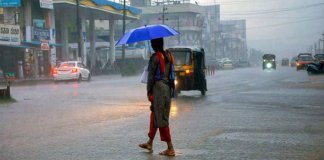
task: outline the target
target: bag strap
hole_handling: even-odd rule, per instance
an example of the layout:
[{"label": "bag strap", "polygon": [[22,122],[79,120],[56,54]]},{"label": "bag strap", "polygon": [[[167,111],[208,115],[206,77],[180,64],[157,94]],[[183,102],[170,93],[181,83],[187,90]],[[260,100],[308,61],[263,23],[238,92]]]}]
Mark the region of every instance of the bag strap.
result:
[{"label": "bag strap", "polygon": [[168,53],[171,63],[172,64],[174,64],[174,58],[170,51],[168,50],[165,51]]}]

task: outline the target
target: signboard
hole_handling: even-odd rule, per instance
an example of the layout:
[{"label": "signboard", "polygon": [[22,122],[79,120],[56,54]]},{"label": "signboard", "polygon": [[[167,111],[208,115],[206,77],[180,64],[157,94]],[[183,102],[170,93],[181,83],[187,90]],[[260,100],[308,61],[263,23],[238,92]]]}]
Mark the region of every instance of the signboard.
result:
[{"label": "signboard", "polygon": [[52,0],[40,0],[40,7],[42,8],[49,9],[53,9],[53,4]]},{"label": "signboard", "polygon": [[33,28],[33,40],[37,41],[46,40],[50,40],[50,30],[45,28]]},{"label": "signboard", "polygon": [[20,39],[20,27],[17,25],[8,25],[0,24],[0,44],[11,45],[20,45],[21,40]]},{"label": "signboard", "polygon": [[7,7],[20,7],[21,5],[21,0],[0,0],[0,8]]},{"label": "signboard", "polygon": [[50,49],[50,47],[48,41],[42,41],[41,44],[41,50],[44,51],[49,51]]},{"label": "signboard", "polygon": [[33,26],[36,28],[45,28],[45,20],[43,19],[33,19]]}]

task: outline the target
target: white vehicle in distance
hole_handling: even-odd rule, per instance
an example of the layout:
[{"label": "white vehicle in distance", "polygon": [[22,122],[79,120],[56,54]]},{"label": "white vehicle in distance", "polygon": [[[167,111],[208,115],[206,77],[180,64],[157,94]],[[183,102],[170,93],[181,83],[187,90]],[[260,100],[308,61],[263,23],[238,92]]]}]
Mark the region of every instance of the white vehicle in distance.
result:
[{"label": "white vehicle in distance", "polygon": [[85,80],[90,81],[91,79],[91,74],[89,70],[80,62],[76,61],[67,61],[65,62],[61,62],[59,66],[53,69],[53,75],[54,81],[65,80],[77,80],[79,83],[81,80]]},{"label": "white vehicle in distance", "polygon": [[225,60],[222,64],[222,69],[234,69],[234,66],[232,60]]}]

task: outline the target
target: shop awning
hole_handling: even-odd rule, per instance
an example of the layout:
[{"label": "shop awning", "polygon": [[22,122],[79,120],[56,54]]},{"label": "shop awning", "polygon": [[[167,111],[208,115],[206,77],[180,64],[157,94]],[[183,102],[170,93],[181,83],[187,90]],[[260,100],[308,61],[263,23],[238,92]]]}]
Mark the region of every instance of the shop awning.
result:
[{"label": "shop awning", "polygon": [[7,47],[20,48],[32,48],[30,46],[22,45],[8,45],[0,44],[0,47],[4,46],[2,47]]},{"label": "shop awning", "polygon": [[[91,10],[96,11],[94,10],[105,12],[116,15],[122,16],[123,14],[123,4],[117,3],[112,1],[104,0],[80,0],[80,7]],[[134,7],[128,6],[126,6],[126,17],[131,18],[139,19],[142,12],[142,10]],[[53,3],[56,4],[65,4],[76,5],[76,0],[53,0]]]},{"label": "shop awning", "polygon": [[[112,7],[116,10],[121,11],[123,10],[123,4],[118,3],[110,1],[104,0],[92,0],[90,1],[83,1],[86,3],[92,2],[96,4],[97,6],[102,7]],[[126,10],[136,15],[141,13],[142,12],[141,10],[134,7],[128,6],[126,6]]]},{"label": "shop awning", "polygon": [[[40,41],[25,41],[21,43],[25,44],[29,45],[27,44],[32,45],[39,45],[40,47],[41,43]],[[63,45],[62,44],[56,43],[49,43],[50,47],[51,46],[59,47]]]}]

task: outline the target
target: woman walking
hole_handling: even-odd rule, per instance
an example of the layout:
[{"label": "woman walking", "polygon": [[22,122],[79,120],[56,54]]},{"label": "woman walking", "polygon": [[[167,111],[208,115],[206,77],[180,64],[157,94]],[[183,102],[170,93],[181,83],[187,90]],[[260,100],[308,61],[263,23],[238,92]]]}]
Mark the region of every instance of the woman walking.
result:
[{"label": "woman walking", "polygon": [[139,143],[139,147],[146,149],[152,152],[153,142],[157,129],[159,129],[161,141],[167,142],[167,149],[159,153],[161,155],[171,156],[175,156],[175,151],[172,144],[170,131],[169,124],[169,117],[171,105],[171,92],[174,87],[174,79],[173,58],[172,54],[168,51],[164,51],[163,46],[163,38],[158,38],[151,40],[151,45],[155,53],[150,57],[149,67],[148,69],[149,73],[148,75],[147,90],[147,94],[148,98],[151,103],[150,127],[148,135],[149,139],[146,143],[140,144]]}]

